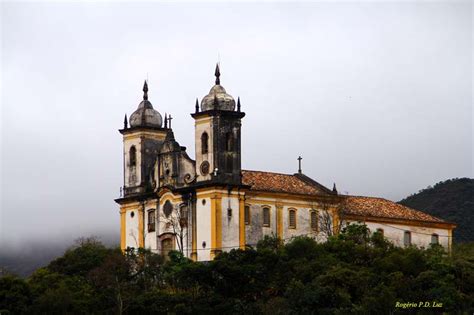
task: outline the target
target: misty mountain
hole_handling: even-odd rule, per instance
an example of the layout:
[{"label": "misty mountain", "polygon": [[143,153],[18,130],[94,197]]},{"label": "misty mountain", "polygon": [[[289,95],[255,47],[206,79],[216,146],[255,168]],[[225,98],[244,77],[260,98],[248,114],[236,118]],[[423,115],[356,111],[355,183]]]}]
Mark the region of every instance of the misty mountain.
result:
[{"label": "misty mountain", "polygon": [[456,178],[437,183],[433,186],[429,186],[410,196],[398,202],[404,205],[427,213],[440,218],[457,224],[457,228],[453,232],[454,242],[465,242],[474,241],[474,179],[466,178]]},{"label": "misty mountain", "polygon": [[[48,241],[33,240],[29,242],[24,242],[15,247],[3,248],[0,252],[0,276],[5,273],[12,273],[19,276],[24,277],[30,276],[32,272],[41,267],[45,266],[54,259],[63,255],[66,250],[72,246],[74,246],[74,242],[66,238],[62,240]],[[114,247],[119,246],[120,240],[119,233],[98,233],[91,237],[96,238],[109,247]]]}]

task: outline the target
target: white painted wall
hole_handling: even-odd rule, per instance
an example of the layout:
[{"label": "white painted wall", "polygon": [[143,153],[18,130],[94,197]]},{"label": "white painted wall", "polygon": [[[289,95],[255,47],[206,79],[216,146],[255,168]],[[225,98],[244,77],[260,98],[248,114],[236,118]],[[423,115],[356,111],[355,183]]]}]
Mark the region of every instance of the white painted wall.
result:
[{"label": "white painted wall", "polygon": [[[277,235],[276,224],[276,209],[273,203],[272,205],[270,199],[268,203],[264,202],[253,202],[250,200],[245,204],[250,206],[250,224],[245,226],[246,244],[254,246],[266,235]],[[263,210],[264,206],[270,208],[270,227],[263,226]]]},{"label": "white painted wall", "polygon": [[[291,206],[283,206],[283,239],[288,240],[292,238],[292,237],[304,235],[311,237],[315,237],[319,233],[311,229],[311,216],[310,212],[311,208],[307,208]],[[289,228],[289,209],[296,209],[296,228]]]},{"label": "white painted wall", "polygon": [[[222,243],[223,251],[229,251],[234,248],[239,248],[239,199],[237,194],[231,194],[229,197],[226,193],[222,198],[222,204],[221,202],[222,210]],[[228,210],[229,206],[232,210],[232,215],[228,217]]]},{"label": "white painted wall", "polygon": [[[211,256],[210,257],[211,239],[211,202],[210,198],[200,198],[198,193],[197,198],[196,212],[197,236],[197,251],[198,261],[209,261]],[[206,248],[201,247],[203,242],[206,242]],[[202,200],[205,200],[205,204],[203,206]]]},{"label": "white painted wall", "polygon": [[[137,248],[139,247],[138,238],[138,220],[139,218],[138,209],[128,209],[126,212],[126,225],[125,230],[126,228],[125,239],[126,237],[125,247],[130,247]],[[132,211],[134,214],[133,218],[131,215]]]},{"label": "white painted wall", "polygon": [[[212,121],[208,116],[196,121],[209,120],[207,123],[195,124],[195,141],[196,169],[197,181],[207,180],[211,179],[210,173],[212,173],[214,169],[213,152],[213,140],[214,136],[212,126]],[[201,136],[205,131],[208,135],[208,154],[202,154],[201,148]],[[200,167],[203,161],[208,161],[210,165],[209,174],[205,175],[201,175]]]},{"label": "white painted wall", "polygon": [[[449,232],[445,229],[426,227],[404,225],[388,223],[365,222],[365,223],[371,232],[375,232],[379,228],[384,230],[384,237],[386,238],[397,246],[404,246],[404,231],[411,231],[411,236],[412,244],[418,247],[429,248],[431,241],[431,236],[433,233],[438,234],[439,238],[439,244],[448,250],[449,242]],[[351,223],[357,223],[356,221]]]},{"label": "white painted wall", "polygon": [[[141,142],[140,138],[135,138],[131,139],[124,139],[124,146],[123,144],[124,152],[124,161],[125,183],[125,187],[131,187],[139,185],[141,181],[141,174],[140,170],[141,160]],[[129,154],[131,146],[135,146],[136,150],[136,165],[135,169],[136,179],[134,182],[130,182],[130,174],[131,170],[129,166],[130,166],[130,154]]]}]

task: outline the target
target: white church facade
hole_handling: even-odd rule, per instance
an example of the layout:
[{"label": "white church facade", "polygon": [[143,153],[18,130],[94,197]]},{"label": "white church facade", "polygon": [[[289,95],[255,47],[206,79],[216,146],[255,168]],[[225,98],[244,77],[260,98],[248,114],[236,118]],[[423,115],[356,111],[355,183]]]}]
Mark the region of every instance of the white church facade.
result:
[{"label": "white church facade", "polygon": [[191,158],[175,139],[171,125],[171,117],[165,116],[164,120],[148,99],[148,87],[145,81],[143,100],[128,120],[126,115],[123,129],[119,130],[123,137],[124,178],[123,195],[115,201],[120,205],[122,249],[143,247],[165,255],[171,250],[180,250],[188,257],[196,261],[212,260],[220,252],[254,245],[266,235],[275,235],[286,241],[297,235],[306,235],[322,241],[331,235],[337,234],[343,225],[353,222],[364,222],[372,232],[378,231],[396,245],[428,247],[432,243],[438,243],[450,250],[454,224],[381,198],[339,195],[335,186],[331,190],[303,174],[300,168],[296,174],[283,174],[261,171],[241,170],[241,127],[245,113],[241,111],[240,98],[236,102],[220,84],[220,73],[218,65],[215,72],[216,82],[210,91],[200,102],[196,101],[193,117],[195,121],[195,158]]}]

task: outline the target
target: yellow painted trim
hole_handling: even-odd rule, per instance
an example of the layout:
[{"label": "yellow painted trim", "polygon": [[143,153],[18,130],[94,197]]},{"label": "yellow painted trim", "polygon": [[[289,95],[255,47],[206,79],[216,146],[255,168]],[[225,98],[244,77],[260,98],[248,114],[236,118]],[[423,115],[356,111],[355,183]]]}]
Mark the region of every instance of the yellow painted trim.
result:
[{"label": "yellow painted trim", "polygon": [[123,209],[122,208],[120,212],[121,220],[121,248],[123,252],[126,248],[126,211]]},{"label": "yellow painted trim", "polygon": [[219,193],[215,193],[211,199],[211,251],[210,255],[212,260],[221,250],[222,246],[222,204],[221,206],[222,195]]},{"label": "yellow painted trim", "polygon": [[273,205],[277,204],[279,202],[283,204],[285,206],[291,207],[306,208],[310,209],[315,207],[319,207],[315,203],[314,201],[310,202],[294,203],[296,202],[281,200],[282,199],[272,200],[261,199],[251,198],[247,198],[247,202],[250,204],[255,205],[265,205],[263,204]]},{"label": "yellow painted trim", "polygon": [[276,219],[277,227],[277,236],[281,239],[283,239],[283,204],[281,203],[276,203],[276,209],[277,215]]},{"label": "yellow painted trim", "polygon": [[452,250],[452,239],[453,241],[452,235],[452,231],[454,230],[450,229],[448,231],[448,253],[451,254]]},{"label": "yellow painted trim", "polygon": [[240,249],[245,249],[246,238],[245,231],[245,198],[243,195],[239,196],[239,245]]},{"label": "yellow painted trim", "polygon": [[[220,189],[216,189],[212,187],[213,188],[206,189],[206,191],[203,191],[199,192],[199,189],[196,195],[199,198],[211,198],[217,193],[222,195],[224,194],[229,196],[228,191]],[[230,194],[231,197],[238,197],[239,195],[238,193],[232,192]]]},{"label": "yellow painted trim", "polygon": [[139,202],[130,202],[132,203],[123,204],[122,203],[121,208],[123,211],[127,211],[133,209],[133,210],[140,206]]},{"label": "yellow painted trim", "polygon": [[331,201],[336,204],[340,198],[336,196],[330,195],[327,196],[323,195],[303,195],[287,193],[280,193],[274,192],[276,193],[261,191],[250,191],[245,193],[250,197],[247,199],[251,200],[255,197],[258,198],[281,199],[299,200],[303,201],[312,202],[322,202],[327,203]]},{"label": "yellow painted trim", "polygon": [[333,223],[333,233],[334,235],[338,234],[339,230],[340,219],[335,210],[336,209],[331,209],[332,213]]},{"label": "yellow painted trim", "polygon": [[205,117],[207,118],[195,120],[195,126],[203,124],[210,123],[212,120],[213,119],[209,117]]},{"label": "yellow painted trim", "polygon": [[154,139],[159,140],[164,140],[166,136],[166,131],[156,131],[154,132],[138,131],[133,133],[127,134],[123,136],[124,141],[132,140],[134,139],[138,139],[144,136],[145,137]]},{"label": "yellow painted trim", "polygon": [[217,225],[216,226],[216,248],[220,251],[222,247],[222,207],[221,196],[219,196],[216,202],[216,221]]},{"label": "yellow painted trim", "polygon": [[138,209],[138,239],[139,245],[138,243],[139,248],[143,248],[144,246],[144,227],[143,223],[144,215],[144,210],[142,209]]},{"label": "yellow painted trim", "polygon": [[373,222],[378,223],[376,222],[395,224],[409,226],[416,226],[433,228],[446,229],[446,230],[451,229],[456,226],[455,224],[443,222],[418,221],[414,220],[408,220],[393,218],[371,217],[366,216],[354,215],[350,215],[344,214],[343,217],[344,220],[351,220]]},{"label": "yellow painted trim", "polygon": [[197,261],[198,260],[197,253],[197,229],[196,210],[197,204],[193,204],[192,207],[191,211],[192,213],[192,247],[191,258],[193,261]]}]

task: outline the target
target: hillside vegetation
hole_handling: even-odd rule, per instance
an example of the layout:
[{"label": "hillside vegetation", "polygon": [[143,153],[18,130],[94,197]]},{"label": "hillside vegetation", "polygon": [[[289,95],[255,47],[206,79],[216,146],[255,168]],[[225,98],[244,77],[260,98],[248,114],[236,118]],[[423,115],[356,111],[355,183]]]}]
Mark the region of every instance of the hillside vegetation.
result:
[{"label": "hillside vegetation", "polygon": [[454,223],[458,225],[453,234],[455,242],[465,242],[474,241],[474,179],[464,178],[456,178],[437,183],[432,187],[430,186],[398,202],[412,208],[425,212],[429,214]]},{"label": "hillside vegetation", "polygon": [[[122,252],[118,249],[110,249],[93,240],[84,241],[44,267],[37,270],[27,279],[10,276],[0,277],[0,314],[273,314],[388,314],[410,312],[410,314],[453,313],[473,314],[474,308],[474,243],[456,246],[453,255],[447,255],[438,244],[428,249],[398,248],[384,240],[380,233],[370,234],[365,225],[349,225],[341,234],[321,244],[308,237],[298,237],[286,244],[275,238],[265,238],[254,248],[219,254],[215,260],[204,263],[192,262],[178,252],[171,252],[168,259],[144,250]],[[409,310],[402,307],[408,302],[416,302]],[[422,301],[424,307],[416,307]]]}]

